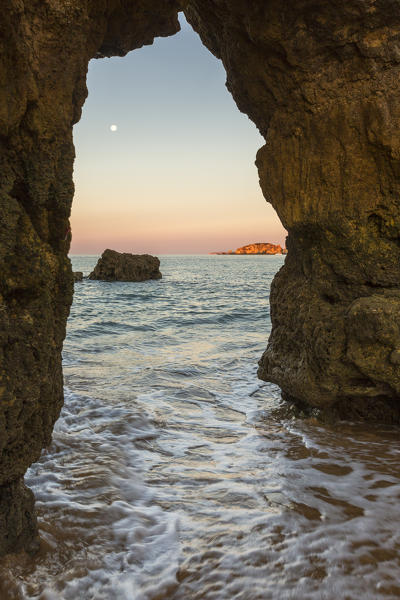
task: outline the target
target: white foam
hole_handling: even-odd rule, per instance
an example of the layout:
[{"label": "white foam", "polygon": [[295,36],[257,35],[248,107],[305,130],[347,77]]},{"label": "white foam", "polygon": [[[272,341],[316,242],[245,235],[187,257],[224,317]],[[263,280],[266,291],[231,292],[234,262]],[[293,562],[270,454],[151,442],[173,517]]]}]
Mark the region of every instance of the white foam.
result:
[{"label": "white foam", "polygon": [[[400,494],[399,441],[393,432],[377,429],[369,431],[347,425],[336,430],[304,421],[277,421],[271,417],[280,400],[278,390],[256,380],[256,362],[265,346],[268,329],[265,294],[272,272],[266,274],[268,260],[212,261],[214,271],[210,276],[207,260],[166,259],[162,289],[155,284],[145,291],[141,286],[84,284],[77,289],[65,351],[66,403],[51,447],[28,473],[28,483],[36,493],[43,548],[32,569],[17,561],[0,578],[16,593],[5,600],[160,600],[278,600],[395,599],[399,568],[398,499]],[[226,323],[216,326],[223,308]],[[242,307],[255,308],[251,318]],[[102,319],[99,307],[110,313]]]}]

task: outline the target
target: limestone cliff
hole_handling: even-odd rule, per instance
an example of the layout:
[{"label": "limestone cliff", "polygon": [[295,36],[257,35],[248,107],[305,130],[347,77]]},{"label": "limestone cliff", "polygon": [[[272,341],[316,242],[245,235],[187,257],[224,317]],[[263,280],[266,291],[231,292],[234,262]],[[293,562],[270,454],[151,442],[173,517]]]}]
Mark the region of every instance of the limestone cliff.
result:
[{"label": "limestone cliff", "polygon": [[400,96],[398,92],[400,53],[400,4],[392,0],[339,0],[335,2],[263,0],[169,0],[4,0],[0,24],[0,225],[0,553],[29,546],[36,534],[32,497],[22,484],[23,473],[50,440],[52,428],[62,405],[61,349],[74,284],[68,258],[73,159],[72,126],[79,120],[86,93],[85,77],[90,58],[117,55],[152,42],[155,35],[170,35],[178,30],[177,11],[181,7],[207,47],[222,60],[227,73],[227,85],[240,109],[255,122],[266,142],[256,158],[265,199],[273,204],[288,232],[288,256],[273,285],[271,295],[272,335],[260,364],[259,377],[278,383],[286,395],[314,406],[334,408],[340,415],[398,419],[400,390],[399,352],[400,276]]}]

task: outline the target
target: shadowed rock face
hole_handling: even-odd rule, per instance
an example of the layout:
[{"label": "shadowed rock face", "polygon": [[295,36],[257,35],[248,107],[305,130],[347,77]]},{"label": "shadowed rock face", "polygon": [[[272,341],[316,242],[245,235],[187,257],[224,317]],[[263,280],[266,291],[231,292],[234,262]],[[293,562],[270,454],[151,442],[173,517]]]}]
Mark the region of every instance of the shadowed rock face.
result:
[{"label": "shadowed rock face", "polygon": [[75,272],[73,272],[73,279],[74,283],[77,282],[79,282],[83,280],[83,272],[77,271]]},{"label": "shadowed rock face", "polygon": [[[271,296],[272,333],[258,372],[261,378],[278,383],[286,395],[307,404],[336,410],[340,415],[398,419],[400,334],[399,329],[400,299],[400,162],[399,121],[400,4],[394,0],[339,0],[335,2],[264,0],[181,0],[187,16],[207,47],[225,63],[227,84],[239,108],[253,120],[267,141],[256,157],[265,198],[272,203],[289,233],[287,261],[275,279]],[[35,536],[33,501],[21,482],[25,471],[48,442],[62,403],[61,347],[74,286],[68,257],[73,158],[72,125],[78,121],[86,94],[85,81],[88,61],[93,57],[120,55],[152,41],[154,36],[176,33],[178,1],[146,0],[5,0],[0,21],[0,173],[0,554],[29,546]]]},{"label": "shadowed rock face", "polygon": [[43,447],[49,444],[54,423],[63,404],[61,352],[73,289],[73,278],[68,254],[70,238],[68,222],[73,194],[72,172],[74,156],[71,127],[79,120],[86,93],[86,73],[89,59],[95,56],[123,55],[130,50],[152,42],[155,35],[170,35],[178,30],[177,5],[174,1],[114,0],[57,0],[35,1],[6,0],[3,4],[0,27],[0,271],[0,554],[26,547],[34,538],[36,529],[32,495],[23,488],[22,479],[27,467],[38,458]]},{"label": "shadowed rock face", "polygon": [[399,420],[399,366],[396,362],[400,347],[398,312],[400,308],[400,157],[399,116],[400,6],[393,1],[356,0],[332,2],[270,0],[262,2],[191,1],[186,12],[207,46],[222,59],[228,74],[227,84],[239,107],[254,120],[267,141],[256,157],[264,197],[274,205],[288,233],[286,262],[273,283],[270,301],[273,326],[267,349],[260,362],[259,377],[277,383],[288,397],[312,406],[327,408],[344,416]]},{"label": "shadowed rock face", "polygon": [[162,275],[159,269],[160,263],[158,258],[147,254],[135,255],[128,253],[121,253],[106,248],[94,269],[89,275],[89,279],[94,280],[112,281],[139,282],[154,279],[160,279]]}]

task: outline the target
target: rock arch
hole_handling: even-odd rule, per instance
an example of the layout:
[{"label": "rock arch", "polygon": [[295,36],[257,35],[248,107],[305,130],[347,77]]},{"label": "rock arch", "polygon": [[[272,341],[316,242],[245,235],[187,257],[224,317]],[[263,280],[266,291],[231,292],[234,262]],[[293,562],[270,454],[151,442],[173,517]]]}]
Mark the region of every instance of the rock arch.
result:
[{"label": "rock arch", "polygon": [[33,497],[23,484],[23,474],[48,442],[63,401],[61,351],[72,293],[72,276],[68,258],[68,221],[73,194],[72,174],[74,155],[71,126],[78,121],[86,94],[85,80],[88,61],[94,57],[120,55],[178,30],[177,12],[182,9],[206,45],[225,65],[228,86],[239,108],[255,122],[267,142],[256,157],[265,198],[272,203],[289,233],[287,261],[275,279],[271,296],[273,330],[258,371],[261,378],[278,383],[287,396],[312,406],[327,407],[341,414],[398,420],[400,387],[400,217],[400,154],[399,119],[400,5],[393,0],[304,0],[285,2],[278,0],[170,0],[6,0],[0,23],[0,154],[1,160],[0,209],[0,554],[33,546],[36,532]]}]

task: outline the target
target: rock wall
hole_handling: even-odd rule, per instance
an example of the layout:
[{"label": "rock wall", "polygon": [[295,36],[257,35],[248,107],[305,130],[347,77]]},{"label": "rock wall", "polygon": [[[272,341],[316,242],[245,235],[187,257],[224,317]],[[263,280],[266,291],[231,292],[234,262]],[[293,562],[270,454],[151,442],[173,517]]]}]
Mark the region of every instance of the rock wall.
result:
[{"label": "rock wall", "polygon": [[[333,407],[342,415],[356,414],[398,419],[400,345],[399,332],[400,295],[399,284],[400,234],[399,203],[399,97],[398,93],[400,5],[394,0],[291,0],[182,0],[181,5],[206,46],[223,61],[227,74],[227,84],[240,109],[254,121],[267,141],[256,158],[265,199],[272,203],[289,233],[287,261],[275,280],[271,297],[273,332],[260,366],[260,377],[280,384],[286,395],[314,406]],[[32,496],[23,485],[24,472],[50,440],[52,428],[62,405],[61,350],[74,283],[67,255],[70,240],[69,219],[73,191],[72,174],[74,155],[71,126],[78,121],[86,94],[85,80],[89,58],[118,55],[151,42],[155,36],[176,33],[178,0],[4,0],[0,25],[0,275],[0,553],[34,546],[35,520]]]},{"label": "rock wall", "polygon": [[0,173],[0,474],[0,554],[33,546],[36,532],[33,496],[22,484],[25,471],[50,441],[52,429],[63,402],[61,352],[73,289],[71,266],[67,256],[70,241],[69,216],[74,189],[72,179],[74,152],[71,127],[79,120],[86,93],[86,77],[88,62],[94,56],[123,55],[130,50],[152,42],[155,35],[169,35],[178,31],[177,2],[110,0],[4,0],[0,22]]},{"label": "rock wall", "polygon": [[260,362],[259,377],[280,385],[286,397],[309,405],[328,409],[340,416],[399,421],[400,373],[399,311],[400,307],[400,105],[399,82],[400,40],[400,5],[392,0],[280,1],[253,2],[221,0],[193,0],[188,3],[187,15],[205,43],[224,63],[228,77],[227,84],[241,110],[251,117],[267,141],[256,157],[261,186],[266,199],[272,203],[288,233],[286,262],[274,281],[270,301],[273,326],[267,349]]}]

